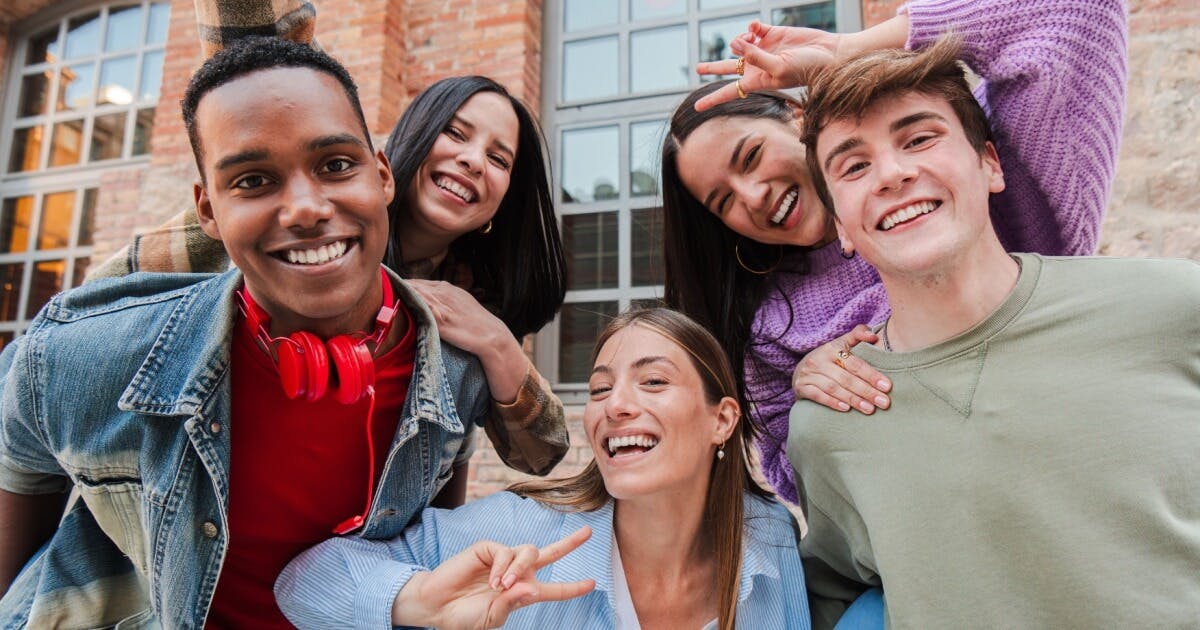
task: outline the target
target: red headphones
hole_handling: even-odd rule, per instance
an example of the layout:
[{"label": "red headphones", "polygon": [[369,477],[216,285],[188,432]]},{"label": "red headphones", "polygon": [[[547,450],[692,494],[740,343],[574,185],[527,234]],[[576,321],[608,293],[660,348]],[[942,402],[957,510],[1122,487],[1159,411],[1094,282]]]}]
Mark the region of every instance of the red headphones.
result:
[{"label": "red headphones", "polygon": [[386,272],[380,269],[383,294],[383,305],[376,316],[374,331],[369,335],[360,332],[336,336],[324,342],[314,334],[306,331],[297,331],[285,337],[271,337],[268,331],[270,317],[254,300],[244,286],[236,293],[239,309],[254,332],[256,342],[276,364],[284,391],[289,399],[301,399],[312,402],[322,399],[327,393],[332,374],[336,381],[333,394],[338,402],[349,405],[360,401],[372,391],[375,380],[374,355],[368,344],[377,350],[391,328],[398,305]]}]

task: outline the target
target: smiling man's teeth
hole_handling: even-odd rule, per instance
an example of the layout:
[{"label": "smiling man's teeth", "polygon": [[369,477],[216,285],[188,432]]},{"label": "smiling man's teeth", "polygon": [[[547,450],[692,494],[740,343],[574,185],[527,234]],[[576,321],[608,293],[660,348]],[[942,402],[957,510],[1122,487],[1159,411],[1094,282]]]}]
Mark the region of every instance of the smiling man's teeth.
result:
[{"label": "smiling man's teeth", "polygon": [[881,221],[880,226],[882,230],[889,230],[896,225],[913,219],[918,216],[928,213],[934,210],[939,204],[932,201],[919,202],[892,212]]},{"label": "smiling man's teeth", "polygon": [[285,250],[285,257],[288,262],[295,264],[322,264],[341,257],[347,250],[348,246],[346,241],[338,241],[317,248],[302,250]]},{"label": "smiling man's teeth", "polygon": [[792,187],[785,195],[778,211],[770,218],[770,222],[777,225],[781,224],[793,207],[798,196],[798,189]]},{"label": "smiling man's teeth", "polygon": [[438,187],[448,191],[466,202],[471,204],[475,199],[475,194],[468,188],[460,184],[451,178],[446,176],[440,176],[435,179],[435,183]]},{"label": "smiling man's teeth", "polygon": [[607,439],[607,449],[610,455],[615,453],[619,449],[624,447],[635,446],[649,449],[657,445],[658,440],[651,436],[647,435],[633,435],[629,436],[616,437]]}]

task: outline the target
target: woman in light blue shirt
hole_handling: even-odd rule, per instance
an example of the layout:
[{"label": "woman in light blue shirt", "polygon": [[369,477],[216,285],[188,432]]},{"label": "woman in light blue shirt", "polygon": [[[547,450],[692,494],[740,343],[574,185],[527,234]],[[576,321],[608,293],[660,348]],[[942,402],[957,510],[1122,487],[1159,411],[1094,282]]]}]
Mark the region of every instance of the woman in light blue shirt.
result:
[{"label": "woman in light blue shirt", "polygon": [[[596,458],[582,473],[568,479],[527,482],[452,511],[429,509],[399,537],[389,542],[344,538],[327,541],[296,558],[276,581],[276,596],[285,615],[300,628],[412,625],[451,627],[578,628],[781,628],[806,630],[810,624],[794,521],[786,509],[771,499],[751,478],[732,371],[717,341],[694,321],[667,309],[647,309],[618,315],[597,338],[583,426]],[[567,556],[561,555],[585,538],[577,530],[590,527],[592,536]],[[581,594],[576,598],[527,606],[523,604]],[[882,621],[881,605],[867,617]]]}]

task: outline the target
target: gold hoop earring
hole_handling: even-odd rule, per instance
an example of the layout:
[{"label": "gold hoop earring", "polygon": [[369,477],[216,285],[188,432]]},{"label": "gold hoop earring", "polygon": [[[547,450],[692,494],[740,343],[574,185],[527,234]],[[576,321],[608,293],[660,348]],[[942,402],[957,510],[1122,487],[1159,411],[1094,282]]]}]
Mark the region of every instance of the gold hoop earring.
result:
[{"label": "gold hoop earring", "polygon": [[754,269],[748,266],[741,257],[739,247],[740,247],[741,237],[735,244],[735,257],[739,265],[747,272],[757,275],[766,275],[774,271],[782,261],[784,254],[783,247],[777,244],[778,252],[778,258],[771,266],[765,269]]},{"label": "gold hoop earring", "polygon": [[493,228],[493,222],[494,221],[490,220],[478,230],[479,233],[485,235],[489,234]]}]

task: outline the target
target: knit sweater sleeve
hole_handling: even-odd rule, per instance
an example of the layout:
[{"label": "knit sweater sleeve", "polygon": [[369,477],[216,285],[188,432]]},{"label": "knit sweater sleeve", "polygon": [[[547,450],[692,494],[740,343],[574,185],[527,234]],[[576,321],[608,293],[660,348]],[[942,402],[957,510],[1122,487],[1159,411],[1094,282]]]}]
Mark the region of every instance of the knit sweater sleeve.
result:
[{"label": "knit sweater sleeve", "polygon": [[1127,24],[1124,0],[915,0],[902,9],[910,14],[909,48],[924,47],[949,30],[963,37],[962,59],[983,79],[974,92],[991,121],[1007,189],[992,198],[992,218],[1002,242],[1009,251],[1028,251],[1051,255],[1082,255],[1095,253],[1101,221],[1109,200],[1123,120],[1127,75]]}]

